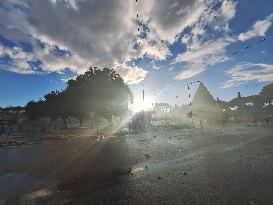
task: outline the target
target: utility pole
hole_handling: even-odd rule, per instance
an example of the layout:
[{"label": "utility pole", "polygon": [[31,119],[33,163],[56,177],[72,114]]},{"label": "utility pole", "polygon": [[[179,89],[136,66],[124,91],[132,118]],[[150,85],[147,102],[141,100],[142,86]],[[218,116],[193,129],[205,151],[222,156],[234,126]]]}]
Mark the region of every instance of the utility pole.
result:
[{"label": "utility pole", "polygon": [[146,123],[145,108],[145,97],[144,88],[142,93],[143,95],[143,103],[142,101],[143,105],[143,111],[142,115],[143,113],[142,118],[142,126],[141,124],[142,130],[145,130],[146,128]]},{"label": "utility pole", "polygon": [[145,103],[144,105],[145,101],[145,97],[144,88],[143,90],[143,94],[142,92],[143,96],[143,121],[145,117],[144,118],[144,114],[145,110],[144,111],[145,107]]},{"label": "utility pole", "polygon": [[142,91],[142,95],[143,105],[143,112],[144,110],[144,88]]}]

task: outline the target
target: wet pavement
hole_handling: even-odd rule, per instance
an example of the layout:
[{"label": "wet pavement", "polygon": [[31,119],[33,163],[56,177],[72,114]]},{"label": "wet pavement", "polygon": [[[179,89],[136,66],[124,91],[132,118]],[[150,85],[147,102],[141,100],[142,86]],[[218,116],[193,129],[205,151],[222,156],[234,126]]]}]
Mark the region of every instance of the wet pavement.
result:
[{"label": "wet pavement", "polygon": [[37,137],[29,138],[18,135],[16,139],[26,142],[24,146],[0,147],[0,204],[85,204],[251,204],[273,204],[273,128],[265,128],[227,127],[229,128],[199,130],[163,131],[147,133],[105,136],[105,138],[98,139],[85,133],[52,133]]}]

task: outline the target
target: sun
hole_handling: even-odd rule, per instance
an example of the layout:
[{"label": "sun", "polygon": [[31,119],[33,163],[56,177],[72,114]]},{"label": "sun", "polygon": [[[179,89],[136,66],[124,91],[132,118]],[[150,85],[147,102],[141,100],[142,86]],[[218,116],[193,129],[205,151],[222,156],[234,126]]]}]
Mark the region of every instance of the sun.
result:
[{"label": "sun", "polygon": [[129,109],[133,111],[134,112],[138,112],[144,110],[146,111],[154,109],[153,108],[154,101],[153,97],[149,96],[145,96],[144,102],[142,96],[139,96],[134,99],[134,103],[132,104],[130,104]]}]

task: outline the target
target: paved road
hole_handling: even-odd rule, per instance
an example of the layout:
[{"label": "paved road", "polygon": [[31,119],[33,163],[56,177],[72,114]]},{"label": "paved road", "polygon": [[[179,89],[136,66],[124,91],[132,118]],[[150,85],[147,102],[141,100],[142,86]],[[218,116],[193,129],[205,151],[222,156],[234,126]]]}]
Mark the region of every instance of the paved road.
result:
[{"label": "paved road", "polygon": [[30,145],[5,148],[0,148],[0,204],[149,204],[273,204],[273,130],[268,128],[226,128],[218,130],[192,131],[187,130],[181,131],[169,131],[119,136],[110,136],[99,141],[95,138],[85,137],[66,137],[60,140],[49,138]]}]

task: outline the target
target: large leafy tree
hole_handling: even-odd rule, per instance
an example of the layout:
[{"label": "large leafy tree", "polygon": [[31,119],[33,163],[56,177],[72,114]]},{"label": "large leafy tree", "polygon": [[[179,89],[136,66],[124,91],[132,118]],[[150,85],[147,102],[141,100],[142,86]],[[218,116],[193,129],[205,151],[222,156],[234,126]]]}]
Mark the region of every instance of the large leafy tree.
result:
[{"label": "large leafy tree", "polygon": [[133,97],[131,91],[119,74],[113,70],[108,68],[101,70],[95,67],[96,68],[91,68],[86,72],[84,74],[80,75],[74,80],[68,80],[66,89],[62,92],[54,91],[45,95],[43,100],[36,102],[32,101],[27,104],[26,109],[31,118],[37,118],[43,116],[47,116],[53,119],[60,117],[64,119],[69,116],[72,116],[81,119],[88,116],[92,113],[100,117],[111,118],[112,115],[122,116],[128,109],[128,102],[132,101]]},{"label": "large leafy tree", "polygon": [[100,116],[106,117],[110,117],[113,115],[121,115],[128,110],[128,101],[132,101],[132,94],[128,86],[124,82],[118,73],[111,69],[105,68],[102,70],[96,68],[90,68],[87,72],[82,75],[80,75],[74,80],[69,80],[67,83],[67,87],[65,91],[64,91],[70,100],[70,104],[74,116],[81,118],[87,115],[91,112],[95,113]]},{"label": "large leafy tree", "polygon": [[263,87],[261,93],[260,91],[260,96],[264,97],[264,98],[269,100],[273,100],[273,83],[270,84]]}]

